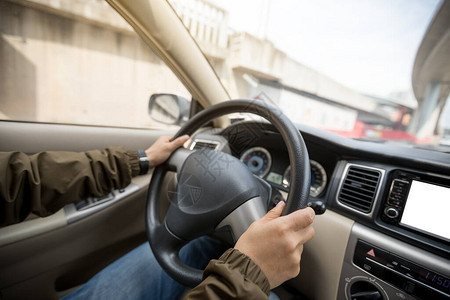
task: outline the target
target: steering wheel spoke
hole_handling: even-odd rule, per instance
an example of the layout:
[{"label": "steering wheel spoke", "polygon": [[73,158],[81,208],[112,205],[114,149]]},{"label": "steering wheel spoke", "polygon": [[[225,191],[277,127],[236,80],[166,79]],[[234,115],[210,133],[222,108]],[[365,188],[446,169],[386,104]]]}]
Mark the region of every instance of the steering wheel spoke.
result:
[{"label": "steering wheel spoke", "polygon": [[170,171],[176,171],[174,172],[181,170],[182,167],[185,161],[193,152],[194,151],[186,149],[182,147],[174,151],[167,161],[165,163]]},{"label": "steering wheel spoke", "polygon": [[262,198],[258,196],[247,201],[233,211],[218,224],[217,229],[229,226],[232,232],[235,243],[239,238],[247,229],[253,222],[258,220],[263,217],[266,213],[267,209],[267,201]]}]

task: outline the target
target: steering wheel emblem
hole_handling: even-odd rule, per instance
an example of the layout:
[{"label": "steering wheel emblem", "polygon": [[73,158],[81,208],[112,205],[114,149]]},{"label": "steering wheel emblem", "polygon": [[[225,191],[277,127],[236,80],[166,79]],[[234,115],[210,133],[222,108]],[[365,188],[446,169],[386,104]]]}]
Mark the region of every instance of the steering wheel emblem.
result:
[{"label": "steering wheel emblem", "polygon": [[185,208],[194,206],[198,202],[201,197],[203,188],[202,189],[202,184],[200,180],[192,174],[188,173],[184,173],[178,180],[178,186],[177,191],[169,192],[169,195],[171,204],[177,206],[181,208]]}]

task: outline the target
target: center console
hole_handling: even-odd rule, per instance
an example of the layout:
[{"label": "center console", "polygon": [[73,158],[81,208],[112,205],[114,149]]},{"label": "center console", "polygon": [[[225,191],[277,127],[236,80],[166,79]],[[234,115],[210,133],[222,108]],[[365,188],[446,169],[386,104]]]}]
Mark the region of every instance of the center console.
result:
[{"label": "center console", "polygon": [[436,174],[426,173],[403,169],[394,169],[388,168],[386,174],[385,188],[375,208],[372,220],[367,224],[355,223],[352,229],[346,252],[339,285],[338,299],[374,299],[427,299],[450,299],[450,177]]},{"label": "center console", "polygon": [[412,247],[408,244],[391,237],[385,236],[374,230],[357,223],[355,223],[349,240],[341,275],[339,286],[338,299],[424,299],[450,299],[450,260],[428,252],[420,248]]}]

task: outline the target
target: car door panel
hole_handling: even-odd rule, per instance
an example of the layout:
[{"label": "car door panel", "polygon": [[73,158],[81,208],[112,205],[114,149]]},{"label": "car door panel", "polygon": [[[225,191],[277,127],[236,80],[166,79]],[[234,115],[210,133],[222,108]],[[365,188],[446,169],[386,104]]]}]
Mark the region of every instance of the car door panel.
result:
[{"label": "car door panel", "polygon": [[[151,174],[132,178],[133,191],[118,201],[112,201],[111,205],[101,204],[104,208],[94,213],[71,222],[66,208],[49,217],[33,219],[0,229],[0,287],[2,299],[22,299],[26,298],[43,299],[56,298],[86,281],[97,272],[110,263],[140,244],[146,241],[144,219],[145,197]],[[128,149],[145,149],[160,136],[175,133],[170,131],[67,125],[1,121],[0,126],[0,151],[19,151],[30,153],[49,150],[82,151],[92,149],[100,149],[114,145],[122,145]]]},{"label": "car door panel", "polygon": [[32,290],[37,293],[37,298],[54,298],[56,291],[63,291],[83,283],[106,265],[145,241],[144,213],[145,207],[145,195],[146,191],[143,189],[132,196],[82,220],[50,232],[7,245],[0,248],[0,282],[2,282],[2,295],[6,298],[27,298],[27,291],[26,286],[33,286]]}]

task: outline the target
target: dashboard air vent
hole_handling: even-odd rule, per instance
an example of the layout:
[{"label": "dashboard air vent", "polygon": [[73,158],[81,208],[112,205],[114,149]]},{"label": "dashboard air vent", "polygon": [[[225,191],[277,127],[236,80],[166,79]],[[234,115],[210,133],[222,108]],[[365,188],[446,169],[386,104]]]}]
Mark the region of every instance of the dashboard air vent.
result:
[{"label": "dashboard air vent", "polygon": [[365,213],[369,213],[376,196],[379,183],[380,182],[381,172],[379,171],[358,166],[350,166],[348,169],[338,196],[338,200],[343,204],[350,207]]},{"label": "dashboard air vent", "polygon": [[219,143],[212,141],[194,140],[194,141],[191,147],[191,150],[204,150],[202,149],[211,150],[215,150],[218,148],[219,144]]}]

